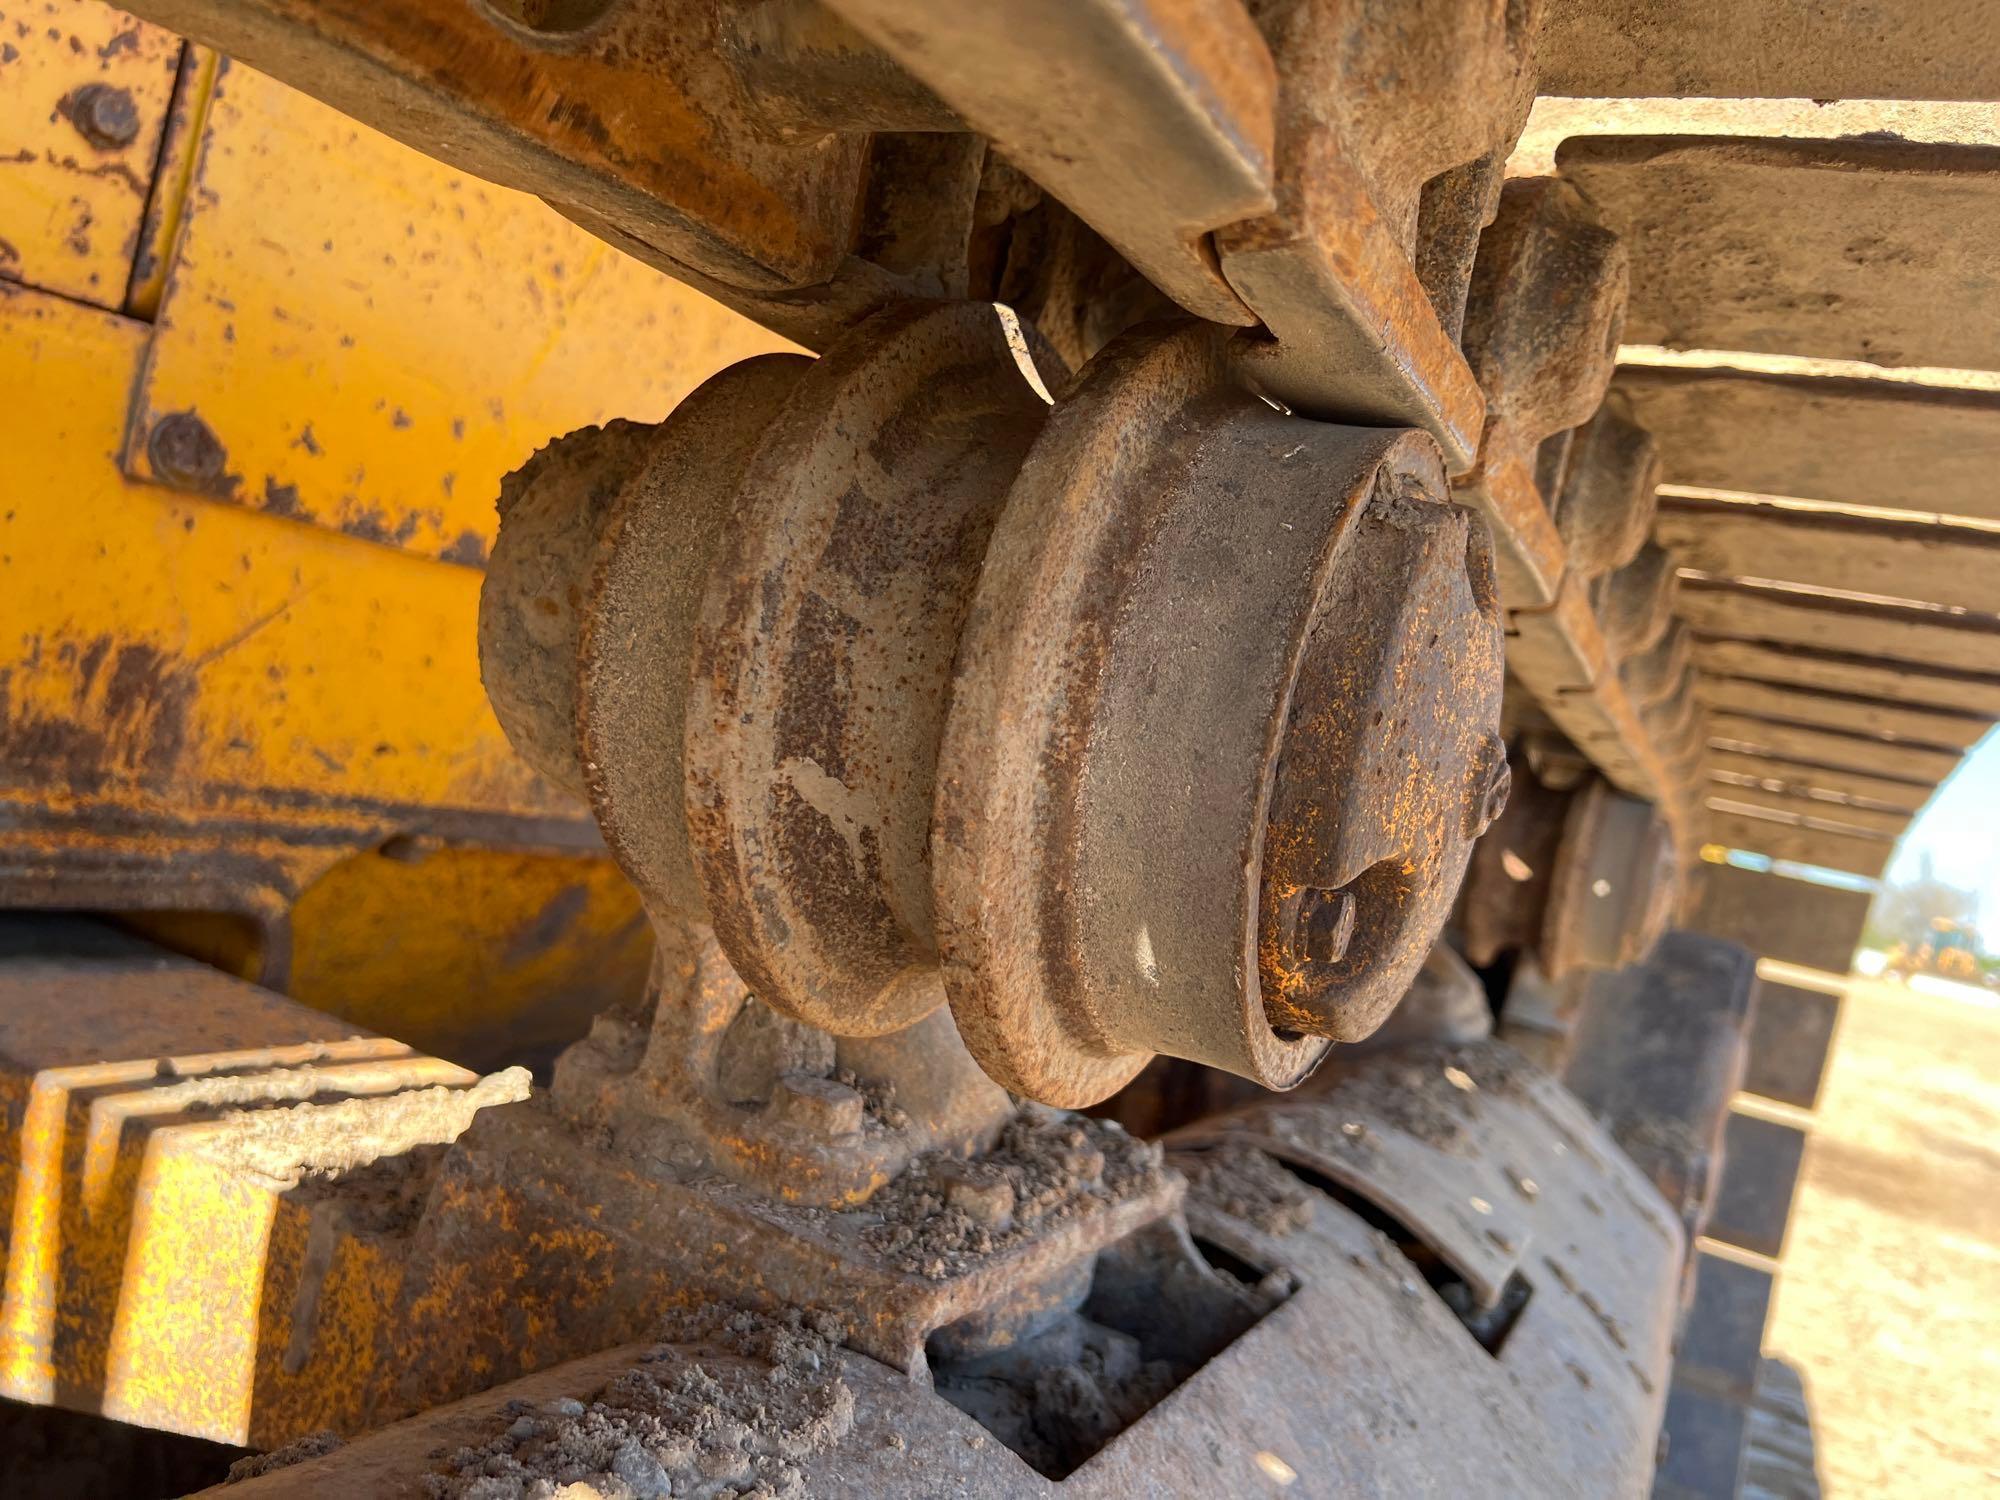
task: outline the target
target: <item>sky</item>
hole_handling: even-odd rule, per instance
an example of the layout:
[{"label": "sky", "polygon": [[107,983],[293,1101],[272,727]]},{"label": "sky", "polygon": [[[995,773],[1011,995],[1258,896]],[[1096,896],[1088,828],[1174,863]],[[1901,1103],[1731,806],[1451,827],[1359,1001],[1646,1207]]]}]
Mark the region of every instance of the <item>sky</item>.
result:
[{"label": "sky", "polygon": [[1887,882],[1898,883],[1917,878],[1924,852],[1932,856],[1936,876],[1947,883],[1980,894],[1979,927],[1989,946],[2000,946],[2000,728],[1989,732],[1932,798],[1905,833],[1886,873]]},{"label": "sky", "polygon": [[[2000,727],[1994,728],[1970,751],[1950,778],[1943,783],[1902,836],[1881,883],[1902,884],[1919,878],[1925,853],[1931,856],[1935,878],[1978,895],[1977,923],[1986,952],[2000,952]],[[1779,861],[1780,872],[1841,888],[1871,890],[1877,882],[1843,872]],[[1730,851],[1728,862],[1758,871],[1773,868],[1773,862],[1763,855]]]}]

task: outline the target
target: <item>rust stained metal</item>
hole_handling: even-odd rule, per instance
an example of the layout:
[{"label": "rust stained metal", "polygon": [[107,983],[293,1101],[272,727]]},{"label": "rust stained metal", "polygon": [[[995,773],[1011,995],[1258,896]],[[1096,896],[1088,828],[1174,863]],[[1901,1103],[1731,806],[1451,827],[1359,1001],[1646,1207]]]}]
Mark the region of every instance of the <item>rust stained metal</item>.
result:
[{"label": "rust stained metal", "polygon": [[1640,656],[1658,645],[1674,621],[1674,606],[1679,583],[1676,558],[1660,545],[1649,543],[1642,547],[1631,562],[1601,579],[1592,591],[1597,619],[1610,655],[1618,661]]},{"label": "rust stained metal", "polygon": [[1797,722],[1894,738],[1964,751],[1979,741],[1994,722],[1994,715],[1904,704],[1864,696],[1773,682],[1703,673],[1698,680],[1698,694],[1712,706]]},{"label": "rust stained metal", "polygon": [[1609,397],[1587,424],[1577,430],[1567,457],[1562,486],[1554,498],[1555,525],[1563,543],[1569,569],[1587,581],[1632,563],[1652,531],[1662,470],[1661,453],[1651,434],[1627,415],[1622,402]]},{"label": "rust stained metal", "polygon": [[1715,739],[1731,749],[1856,771],[1921,785],[1934,785],[1957,768],[1961,757],[1957,750],[1889,740],[1885,738],[1724,710],[1712,712],[1709,726]]},{"label": "rust stained metal", "polygon": [[1601,779],[1594,779],[1571,799],[1553,871],[1539,946],[1543,972],[1556,982],[1577,971],[1616,969],[1641,961],[1666,930],[1680,895],[1681,859],[1671,828],[1652,803],[1617,792]]},{"label": "rust stained metal", "polygon": [[1698,576],[1683,579],[1678,608],[1681,615],[1703,635],[1758,641],[1784,649],[1793,645],[1874,657],[1921,672],[1934,669],[1990,674],[2000,642],[2000,617],[1960,612],[1922,605],[1842,597],[1738,580]]},{"label": "rust stained metal", "polygon": [[[1615,786],[1631,795],[1653,801],[1674,829],[1677,848],[1690,849],[1696,769],[1688,758],[1698,750],[1698,740],[1666,744],[1654,715],[1627,695],[1586,589],[1567,585],[1552,608],[1511,611],[1508,666],[1533,688],[1541,709]],[[1676,701],[1686,694],[1672,688],[1661,701]],[[1662,633],[1672,619],[1668,615],[1661,622]]]},{"label": "rust stained metal", "polygon": [[[10,1128],[0,1142],[0,1201],[9,1211],[4,1304],[0,1304],[0,1387],[8,1396],[234,1443],[276,1445],[311,1427],[359,1421],[388,1344],[379,1233],[383,1183],[461,1132],[480,1108],[526,1096],[524,1071],[485,1079],[272,994],[89,924],[44,920],[28,945],[14,926],[0,973],[0,1091]],[[304,1254],[309,1238],[335,1253]]]},{"label": "rust stained metal", "polygon": [[[1327,1497],[1360,1493],[1476,1493],[1511,1500],[1576,1500],[1644,1491],[1664,1396],[1683,1240],[1666,1205],[1571,1097],[1498,1048],[1389,1055],[1350,1086],[1223,1119],[1176,1155],[1199,1171],[1205,1159],[1225,1164],[1190,1191],[1187,1216],[1199,1241],[1297,1290],[1264,1317],[1198,1353],[1187,1382],[1059,1483],[1038,1474],[921,1376],[857,1341],[827,1354],[816,1377],[848,1387],[853,1417],[791,1451],[803,1485],[814,1493],[1120,1497],[1159,1489],[1162,1476],[1208,1475],[1221,1493],[1286,1492]],[[694,1367],[755,1390],[782,1389],[761,1358],[689,1340],[676,1345],[626,1346],[538,1372],[232,1489],[249,1500],[410,1486],[447,1454],[488,1443],[526,1411],[565,1397],[585,1406],[629,1370],[669,1380]],[[1441,1184],[1411,1251],[1429,1265],[1500,1228],[1471,1206],[1478,1197],[1523,1229],[1515,1252],[1529,1301],[1491,1354],[1419,1268],[1357,1211],[1356,1202],[1406,1203],[1411,1175],[1390,1170],[1413,1160]],[[1164,1224],[1098,1258],[1092,1305],[1156,1288],[1141,1328],[1149,1353],[1194,1342],[1185,1287],[1204,1276]],[[1284,1200],[1276,1220],[1237,1191],[1248,1173]],[[1410,1111],[1399,1075],[1428,1066],[1427,1112]],[[1439,1061],[1482,1081],[1476,1095],[1450,1088]],[[1397,1441],[1381,1440],[1382,1411],[1401,1412]],[[1457,1146],[1439,1148],[1439,1131],[1456,1132]]]},{"label": "rust stained metal", "polygon": [[1636,136],[1569,139],[1556,154],[1560,173],[1587,194],[1633,252],[1632,299],[1628,335],[1633,343],[1857,360],[1878,364],[1989,370],[2000,365],[2000,336],[1989,317],[1965,315],[1989,293],[1992,267],[2000,258],[2000,147],[1865,139],[1830,141]]},{"label": "rust stained metal", "polygon": [[1892,11],[1871,7],[1825,7],[1812,0],[1771,0],[1749,7],[1728,0],[1550,0],[1542,47],[1544,92],[1585,97],[1681,97],[1846,100],[1991,100],[2000,96],[2000,64],[1990,43],[2000,16],[1990,0],[1906,0]]},{"label": "rust stained metal", "polygon": [[[513,739],[551,777],[589,792],[603,828],[659,919],[705,911],[749,989],[778,1012],[846,1038],[901,1032],[949,996],[975,1057],[1008,1086],[1052,1102],[1094,1102],[1158,1050],[1202,1057],[1273,1084],[1301,1077],[1327,1037],[1359,1038],[1389,1011],[1437,932],[1471,843],[1504,803],[1508,773],[1498,738],[1499,610],[1484,527],[1444,500],[1436,449],[1422,435],[1338,428],[1285,416],[1232,384],[1225,336],[1184,322],[1137,330],[1097,361],[1052,417],[1023,379],[1002,318],[978,304],[910,305],[881,314],[808,369],[778,361],[721,375],[657,430],[620,426],[565,438],[512,480],[482,611],[485,672]],[[1160,791],[1207,763],[1168,838],[1147,838]],[[1239,622],[1230,650],[1216,652],[1216,615]],[[1244,472],[1265,474],[1258,505],[1243,505]]]},{"label": "rust stained metal", "polygon": [[1487,511],[1496,528],[1504,585],[1515,608],[1551,604],[1563,579],[1566,539],[1549,518],[1560,496],[1541,496],[1535,480],[1536,452],[1547,437],[1586,423],[1598,409],[1610,379],[1623,324],[1628,272],[1626,250],[1574,188],[1554,177],[1510,181],[1502,192],[1497,215],[1481,240],[1467,304],[1463,343],[1467,360],[1487,400],[1487,418],[1475,469],[1457,481],[1469,501]]},{"label": "rust stained metal", "polygon": [[1663,501],[1656,533],[1658,542],[1675,553],[1681,565],[1713,576],[1751,578],[1900,599],[1910,599],[1986,614],[2000,613],[2000,589],[1994,583],[2000,558],[2000,532],[1982,527],[1941,524],[1922,519],[1894,520],[1757,503],[1673,498]]},{"label": "rust stained metal", "polygon": [[1540,6],[1448,2],[1397,15],[1310,0],[1275,0],[1251,7],[1279,65],[1276,210],[1218,235],[1224,273],[1269,330],[1273,341],[1245,341],[1246,366],[1265,389],[1309,416],[1421,426],[1436,436],[1454,473],[1473,462],[1480,400],[1456,347],[1472,244],[1494,212],[1500,162],[1525,121],[1533,91],[1532,38]]},{"label": "rust stained metal", "polygon": [[940,1004],[929,845],[933,788],[954,659],[995,520],[1049,410],[1018,367],[1002,320],[989,305],[960,304],[893,309],[864,324],[802,376],[746,469],[698,622],[687,716],[688,813],[696,867],[722,942],[759,996],[782,1011],[846,1036],[898,1031]]},{"label": "rust stained metal", "polygon": [[1935,790],[1935,785],[1807,762],[1776,755],[1753,754],[1738,750],[1713,748],[1705,760],[1710,780],[1720,784],[1760,789],[1789,796],[1821,799],[1836,803],[1852,801],[1911,814],[1919,811]]},{"label": "rust stained metal", "polygon": [[653,912],[704,909],[688,845],[683,747],[693,632],[710,568],[732,516],[744,467],[809,362],[789,356],[762,356],[731,367],[704,384],[657,427],[619,421],[558,438],[502,483],[500,533],[480,597],[480,659],[483,682],[512,744],[556,783],[588,798],[608,845]]},{"label": "rust stained metal", "polygon": [[652,986],[650,1030],[642,1035],[619,1016],[609,1016],[558,1062],[554,1098],[566,1114],[656,1152],[697,1157],[709,1169],[784,1202],[836,1208],[864,1202],[925,1151],[969,1156],[989,1148],[1014,1109],[1009,1097],[980,1073],[941,1009],[891,1036],[842,1040],[777,1014],[751,995],[708,929],[695,924],[655,918],[660,945]]},{"label": "rust stained metal", "polygon": [[618,0],[595,26],[557,36],[507,22],[498,12],[448,0],[387,8],[362,0],[148,0],[148,16],[278,77],[492,182],[513,185],[610,223],[673,263],[744,289],[777,290],[825,281],[846,252],[866,145],[859,137],[827,134],[805,141],[782,139],[763,129],[720,47],[716,7],[673,0]]},{"label": "rust stained metal", "polygon": [[1889,702],[2000,719],[2000,674],[1902,662],[1863,651],[1842,651],[1750,639],[1733,639],[1703,635],[1693,642],[1693,653],[1706,672],[1716,675],[1835,691]]},{"label": "rust stained metal", "polygon": [[[1436,450],[1422,435],[1337,428],[1283,417],[1227,383],[1227,353],[1214,330],[1163,326],[1137,330],[1093,361],[1031,453],[993,539],[960,658],[940,770],[933,848],[947,988],[969,1046],[992,1075],[1039,1098],[1086,1103],[1113,1091],[1159,1049],[1284,1087],[1305,1074],[1325,1044],[1276,1030],[1246,946],[1309,886],[1326,891],[1325,922],[1345,927],[1334,892],[1351,886],[1368,963],[1330,964],[1328,992],[1308,1023],[1323,1034],[1365,1034],[1393,1004],[1426,951],[1498,778],[1499,625],[1483,531],[1444,503]],[[1400,760],[1397,736],[1375,732],[1374,714],[1403,716],[1434,753]],[[1366,583],[1364,559],[1413,583],[1408,601]],[[1351,785],[1314,761],[1315,750],[1334,756]]]},{"label": "rust stained metal", "polygon": [[1217,266],[1210,233],[1271,207],[1277,72],[1262,39],[1238,0],[1184,0],[1144,5],[1128,0],[1028,0],[1001,8],[966,0],[832,0],[834,9],[927,85],[1020,168],[1061,199],[1183,308],[1210,321],[1247,327],[1255,322]]},{"label": "rust stained metal", "polygon": [[810,138],[830,130],[894,132],[963,132],[969,127],[941,99],[820,0],[751,0],[721,7],[722,49],[746,84],[752,106],[777,129]]},{"label": "rust stained metal", "polygon": [[1638,420],[1659,436],[1666,481],[1682,485],[2000,521],[2000,492],[1990,478],[2000,464],[2000,393],[1877,379],[1771,374],[1728,368],[1679,368],[1621,365],[1612,386]]}]

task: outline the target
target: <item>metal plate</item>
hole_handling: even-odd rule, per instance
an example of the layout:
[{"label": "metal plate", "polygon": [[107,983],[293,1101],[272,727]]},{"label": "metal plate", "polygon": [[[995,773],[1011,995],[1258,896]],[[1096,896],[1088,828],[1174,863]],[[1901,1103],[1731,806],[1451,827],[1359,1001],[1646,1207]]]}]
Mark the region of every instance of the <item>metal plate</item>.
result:
[{"label": "metal plate", "polygon": [[[1474,1178],[1534,1226],[1520,1253],[1532,1291],[1496,1356],[1489,1354],[1387,1239],[1332,1197],[1301,1186],[1300,1213],[1282,1230],[1197,1204],[1194,1231],[1238,1261],[1295,1283],[1298,1289],[1061,1483],[1053,1485],[920,1381],[851,1351],[833,1357],[853,1402],[853,1426],[794,1459],[809,1493],[829,1496],[1164,1497],[1191,1494],[1312,1496],[1462,1494],[1544,1500],[1642,1494],[1652,1468],[1682,1240],[1662,1204],[1576,1103],[1549,1080],[1490,1044],[1459,1056],[1491,1089],[1466,1093],[1436,1075],[1442,1119],[1461,1135],[1431,1162],[1460,1190]],[[334,1453],[232,1488],[244,1500],[337,1493],[414,1493],[438,1456],[503,1430],[515,1415],[506,1402],[592,1397],[621,1372],[647,1362],[663,1373],[728,1356],[683,1348],[629,1347],[545,1371],[362,1438]],[[1244,1138],[1282,1156],[1293,1153],[1262,1127],[1282,1112],[1322,1115],[1337,1140],[1342,1122],[1363,1122],[1379,1141],[1402,1131],[1395,1087],[1260,1107],[1219,1125],[1216,1140]],[[1371,1191],[1390,1183],[1363,1164]]]},{"label": "metal plate", "polygon": [[1684,578],[1677,602],[1678,612],[1701,632],[1859,653],[1917,666],[1990,673],[2000,661],[2000,618],[1953,614],[1947,611],[1842,599],[1724,580]]},{"label": "metal plate", "polygon": [[1712,713],[1709,724],[1711,743],[1726,742],[1729,748],[1862,771],[1914,783],[1934,785],[1955,770],[1961,759],[1957,751],[1872,738],[1853,733],[1758,718],[1726,711]]},{"label": "metal plate", "polygon": [[1743,1091],[1808,1110],[1816,1107],[1841,1008],[1843,995],[1760,979],[1753,996],[1749,1051],[1742,1083]]},{"label": "metal plate", "polygon": [[[125,463],[127,474],[472,566],[491,548],[500,478],[554,435],[617,416],[656,420],[717,367],[784,342],[601,243],[533,199],[453,171],[248,68],[229,67],[218,77],[181,243],[136,396]],[[151,440],[163,418],[196,415],[221,447],[206,478],[163,472]]]},{"label": "metal plate", "polygon": [[1756,815],[1790,819],[1825,820],[1890,839],[1900,837],[1915,815],[1906,811],[1873,808],[1782,789],[1774,791],[1761,786],[1747,787],[1712,778],[1707,791],[1708,805],[1719,810],[1746,810]]},{"label": "metal plate", "polygon": [[1865,141],[1811,141],[1630,137],[1570,139],[1557,150],[1558,169],[1585,191],[1629,242],[1633,267],[1627,342],[1854,359],[1880,364],[1986,369],[2000,367],[2000,324],[1973,312],[1991,292],[1992,267],[2000,261],[2000,148]]},{"label": "metal plate", "polygon": [[1760,955],[1831,974],[1847,975],[1873,893],[1840,889],[1777,874],[1763,873],[1720,864],[1703,864],[1694,875],[1694,899],[1688,927],[1741,942]]},{"label": "metal plate", "polygon": [[1544,93],[1589,97],[1688,97],[1837,100],[1990,100],[2000,96],[2000,56],[1991,44],[2000,20],[1995,0],[1900,0],[1894,5],[1827,5],[1815,0],[1549,0],[1540,45],[1540,87]]},{"label": "metal plate", "polygon": [[1683,566],[1716,576],[1750,578],[2000,613],[2000,532],[1919,522],[1899,522],[1760,504],[1668,498],[1661,503],[1655,534]]},{"label": "metal plate", "polygon": [[1766,792],[1783,790],[1796,797],[1820,793],[1836,801],[1858,800],[1911,814],[1920,810],[1936,789],[1934,783],[1913,783],[1857,771],[1836,769],[1772,756],[1753,755],[1711,747],[1705,763],[1718,795],[1729,795],[1718,790],[1724,786],[1748,788],[1754,783],[1771,783],[1760,788]]},{"label": "metal plate", "polygon": [[1698,693],[1713,707],[1866,734],[1887,734],[1917,742],[1962,750],[1976,743],[1992,724],[1992,717],[1882,702],[1875,699],[1704,674],[1696,678]]},{"label": "metal plate", "polygon": [[1732,849],[1768,855],[1773,858],[1843,871],[1870,878],[1878,877],[1896,848],[1892,841],[1852,835],[1839,830],[1751,817],[1740,813],[1718,811],[1711,807],[1701,832],[1706,841]]},{"label": "metal plate", "polygon": [[1770,375],[1730,369],[1684,369],[1628,365],[1621,368],[1612,387],[1630,401],[1635,415],[1658,438],[1666,483],[2000,520],[2000,487],[1992,479],[2000,461],[2000,392],[1956,389],[1879,380]]},{"label": "metal plate", "polygon": [[183,46],[179,37],[107,6],[73,3],[8,6],[0,27],[0,161],[0,283],[16,281],[113,311],[124,304]]},{"label": "metal plate", "polygon": [[1732,1113],[1726,1126],[1722,1177],[1706,1230],[1711,1239],[1775,1259],[1782,1254],[1785,1232],[1808,1138],[1795,1126],[1747,1114]]},{"label": "metal plate", "polygon": [[237,909],[272,882],[300,882],[351,851],[412,827],[538,845],[586,842],[577,813],[508,748],[474,672],[477,574],[125,480],[111,460],[123,436],[128,394],[144,348],[144,326],[41,293],[0,296],[0,384],[16,394],[0,408],[0,443],[8,454],[10,494],[0,510],[0,633],[9,643],[9,697],[0,728],[1,875],[16,900],[120,909],[173,901]]},{"label": "metal plate", "polygon": [[[1695,640],[1695,658],[1710,678],[1729,677],[1823,689],[1890,702],[1976,715],[1985,718],[2000,718],[2000,674],[1956,672],[1857,653],[1832,652],[1815,648],[1702,637]],[[2000,643],[1996,643],[1995,664],[2000,666]]]}]

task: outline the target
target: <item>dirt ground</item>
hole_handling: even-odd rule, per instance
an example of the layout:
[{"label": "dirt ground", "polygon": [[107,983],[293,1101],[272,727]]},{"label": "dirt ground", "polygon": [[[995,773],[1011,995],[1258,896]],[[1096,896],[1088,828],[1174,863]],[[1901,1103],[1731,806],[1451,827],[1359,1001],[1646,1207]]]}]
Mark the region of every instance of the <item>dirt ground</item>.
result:
[{"label": "dirt ground", "polygon": [[2000,996],[1971,991],[1950,995],[1856,977],[1845,1003],[1789,1229],[1765,1351],[1794,1363],[1804,1374],[1817,1435],[1821,1480],[1829,1498],[2000,1495]]}]

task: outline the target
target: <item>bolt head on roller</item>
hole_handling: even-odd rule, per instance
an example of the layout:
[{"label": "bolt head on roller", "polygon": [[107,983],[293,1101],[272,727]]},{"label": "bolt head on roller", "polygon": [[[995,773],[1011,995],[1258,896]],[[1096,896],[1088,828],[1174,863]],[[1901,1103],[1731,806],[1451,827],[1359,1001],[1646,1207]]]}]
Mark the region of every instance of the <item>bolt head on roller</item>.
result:
[{"label": "bolt head on roller", "polygon": [[1450,502],[1437,446],[1421,432],[1345,428],[1288,417],[1228,382],[1214,333],[1200,326],[1154,325],[1126,335],[1093,360],[1031,450],[994,533],[961,645],[939,768],[932,848],[947,993],[970,1050],[1003,1085],[1051,1103],[1079,1106],[1113,1093],[1157,1051],[1204,1062],[1282,1089],[1302,1080],[1334,1040],[1367,1036],[1399,999],[1444,922],[1474,839],[1504,798],[1499,722],[1503,644],[1487,534],[1478,517]]}]

